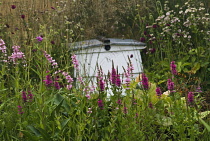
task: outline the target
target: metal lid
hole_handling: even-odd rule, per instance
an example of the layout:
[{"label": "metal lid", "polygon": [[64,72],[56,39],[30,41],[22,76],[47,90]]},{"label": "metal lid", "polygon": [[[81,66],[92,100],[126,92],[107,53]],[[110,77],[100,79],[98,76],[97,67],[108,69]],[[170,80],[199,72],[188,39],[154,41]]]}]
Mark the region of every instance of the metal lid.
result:
[{"label": "metal lid", "polygon": [[68,46],[73,47],[73,50],[84,49],[92,48],[97,47],[98,47],[106,45],[111,45],[128,46],[146,46],[146,44],[142,42],[136,40],[130,39],[125,39],[109,38],[104,38],[102,39],[98,39],[100,40],[96,39],[86,40],[73,43],[72,43]]}]

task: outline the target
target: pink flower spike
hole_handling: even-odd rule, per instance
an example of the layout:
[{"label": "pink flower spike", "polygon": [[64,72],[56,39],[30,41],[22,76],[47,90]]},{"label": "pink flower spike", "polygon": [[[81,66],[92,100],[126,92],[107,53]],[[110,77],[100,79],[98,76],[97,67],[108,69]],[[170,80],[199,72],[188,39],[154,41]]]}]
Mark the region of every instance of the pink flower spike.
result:
[{"label": "pink flower spike", "polygon": [[175,61],[172,61],[170,65],[171,71],[171,72],[173,75],[177,75],[177,73]]},{"label": "pink flower spike", "polygon": [[24,112],[22,110],[22,106],[19,105],[17,106],[18,110],[18,114],[23,114]]},{"label": "pink flower spike", "polygon": [[22,91],[22,98],[23,102],[27,102],[28,99],[25,91]]},{"label": "pink flower spike", "polygon": [[142,85],[145,90],[148,90],[149,88],[149,84],[148,79],[144,73],[142,75]]},{"label": "pink flower spike", "polygon": [[161,96],[162,94],[160,87],[157,87],[156,90],[156,94],[157,96]]},{"label": "pink flower spike", "polygon": [[69,91],[72,87],[71,83],[70,85],[67,85],[66,87]]},{"label": "pink flower spike", "polygon": [[188,95],[188,101],[190,104],[194,102],[194,96],[193,92],[189,92]]},{"label": "pink flower spike", "polygon": [[79,70],[79,63],[77,59],[75,54],[73,55],[72,55],[71,59],[72,57],[72,62],[74,66],[75,69],[78,70]]},{"label": "pink flower spike", "polygon": [[102,100],[100,99],[98,99],[98,107],[101,109],[103,109],[104,105]]},{"label": "pink flower spike", "polygon": [[89,101],[90,97],[91,98],[89,94],[88,94],[86,95],[85,95]]},{"label": "pink flower spike", "polygon": [[1,38],[0,40],[0,46],[6,45],[5,44],[5,43]]}]

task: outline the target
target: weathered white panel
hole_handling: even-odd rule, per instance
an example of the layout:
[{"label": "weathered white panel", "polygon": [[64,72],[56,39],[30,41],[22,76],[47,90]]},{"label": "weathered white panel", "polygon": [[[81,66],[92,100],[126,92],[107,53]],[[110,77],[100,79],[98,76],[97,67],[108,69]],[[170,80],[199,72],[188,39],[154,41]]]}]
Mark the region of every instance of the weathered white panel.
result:
[{"label": "weathered white panel", "polygon": [[[128,57],[129,57],[134,67],[134,69],[133,73],[137,73],[138,75],[141,71],[142,73],[142,62],[139,48],[137,51],[137,48],[139,47],[132,46],[134,47],[126,46],[111,46],[111,47],[110,51],[107,51],[102,47],[101,47],[90,49],[81,50],[76,53],[78,61],[80,62],[80,67],[81,73],[82,75],[91,76],[96,76],[97,72],[97,64],[102,67],[104,74],[107,74],[112,68],[112,62],[114,63],[115,69],[117,66],[118,70],[118,73],[122,74],[124,71],[123,66],[126,70],[127,68],[127,63],[129,62]],[[111,51],[113,49],[115,49],[115,51]],[[130,56],[132,55],[133,57],[131,58]]]}]

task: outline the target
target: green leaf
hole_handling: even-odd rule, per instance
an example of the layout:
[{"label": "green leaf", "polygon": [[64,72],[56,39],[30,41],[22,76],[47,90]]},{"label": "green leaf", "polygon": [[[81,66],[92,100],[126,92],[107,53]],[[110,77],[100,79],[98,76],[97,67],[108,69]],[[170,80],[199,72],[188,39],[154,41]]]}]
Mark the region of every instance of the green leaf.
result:
[{"label": "green leaf", "polygon": [[67,112],[71,111],[70,110],[70,107],[68,103],[67,104],[66,100],[64,100],[63,104],[62,104]]},{"label": "green leaf", "polygon": [[177,71],[180,72],[181,72],[181,70],[182,62],[178,62],[177,65]]},{"label": "green leaf", "polygon": [[70,119],[71,118],[67,119],[66,118],[63,122],[62,120],[61,126],[62,131],[63,130],[65,126],[66,126]]},{"label": "green leaf", "polygon": [[51,137],[50,136],[44,129],[40,128],[38,128],[38,129],[44,140],[45,141],[51,141]]},{"label": "green leaf", "polygon": [[29,139],[31,141],[40,141],[40,137],[39,137],[32,135],[27,131],[21,131],[23,134],[25,138],[26,136],[28,140]]},{"label": "green leaf", "polygon": [[4,102],[0,105],[0,112],[2,110],[5,104],[15,98],[14,96],[13,98],[11,98]]},{"label": "green leaf", "polygon": [[186,66],[190,66],[192,64],[187,62],[185,63],[184,64],[183,62],[182,67]]},{"label": "green leaf", "polygon": [[62,100],[63,100],[62,106],[63,106],[68,113],[70,111],[70,107],[62,95],[58,94],[55,95],[54,103],[57,105],[59,105]]},{"label": "green leaf", "polygon": [[194,66],[191,71],[194,75],[200,68],[200,63],[196,62]]},{"label": "green leaf", "polygon": [[64,99],[64,97],[62,95],[58,94],[56,94],[54,99],[54,103],[57,105],[61,105],[60,104]]},{"label": "green leaf", "polygon": [[193,62],[197,61],[196,60],[196,57],[194,55],[191,60]]},{"label": "green leaf", "polygon": [[209,133],[210,131],[210,125],[208,125],[205,121],[200,118],[199,117],[200,122],[205,126],[208,131]]},{"label": "green leaf", "polygon": [[41,135],[41,134],[38,129],[37,129],[33,126],[31,125],[26,126],[37,136],[40,137]]},{"label": "green leaf", "polygon": [[210,63],[208,62],[204,62],[206,63],[201,63],[201,67],[204,67],[208,65]]}]

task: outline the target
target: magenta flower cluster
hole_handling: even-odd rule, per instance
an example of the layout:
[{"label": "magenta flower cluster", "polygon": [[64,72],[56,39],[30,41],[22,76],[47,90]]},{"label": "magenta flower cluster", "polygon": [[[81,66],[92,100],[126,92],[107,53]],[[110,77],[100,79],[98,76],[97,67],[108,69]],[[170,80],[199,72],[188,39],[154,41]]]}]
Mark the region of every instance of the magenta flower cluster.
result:
[{"label": "magenta flower cluster", "polygon": [[101,92],[103,92],[105,89],[105,81],[103,79],[103,73],[102,69],[99,69],[98,67],[98,72],[96,76],[97,78],[98,86]]},{"label": "magenta flower cluster", "polygon": [[173,92],[174,90],[174,81],[173,83],[171,79],[168,79],[167,84],[167,86],[168,90]]},{"label": "magenta flower cluster", "polygon": [[122,105],[122,100],[119,99],[116,103],[120,105]]},{"label": "magenta flower cluster", "polygon": [[158,88],[157,86],[156,90],[156,94],[157,96],[161,96],[162,94],[162,92],[159,86]]},{"label": "magenta flower cluster", "polygon": [[[74,80],[73,79],[71,76],[71,74],[70,76],[68,72],[64,72],[64,71],[59,70],[57,71],[53,74],[57,75],[60,73],[64,76],[68,84],[67,83],[66,87],[69,91],[72,87],[72,84]],[[56,89],[60,88],[60,85],[57,81],[57,80],[59,76],[58,75],[56,80],[56,81],[54,85]]]},{"label": "magenta flower cluster", "polygon": [[189,92],[187,96],[188,97],[188,101],[191,105],[194,101],[194,96],[193,92]]},{"label": "magenta flower cluster", "polygon": [[121,81],[119,73],[118,75],[116,70],[113,66],[112,71],[110,77],[110,82],[114,85],[120,87],[121,85]]},{"label": "magenta flower cluster", "polygon": [[142,75],[142,85],[145,90],[148,90],[149,88],[149,84],[148,79],[144,73]]},{"label": "magenta flower cluster", "polygon": [[[42,81],[44,81],[46,86],[49,87],[53,86],[57,89],[59,90],[61,87],[60,83],[58,82],[59,78],[59,76],[56,76],[54,80],[52,78],[50,74],[46,75],[46,76],[45,80]],[[47,72],[48,74],[48,71]]]},{"label": "magenta flower cluster", "polygon": [[17,106],[18,110],[18,114],[23,114],[25,112],[21,109],[23,109],[23,107],[19,105]]},{"label": "magenta flower cluster", "polygon": [[38,42],[42,42],[43,38],[44,37],[39,36],[37,37],[36,38]]},{"label": "magenta flower cluster", "polygon": [[127,69],[127,71],[125,73],[125,77],[126,77],[125,81],[126,89],[131,89],[129,87],[130,85],[132,73],[134,69],[133,65],[132,64],[128,64]]},{"label": "magenta flower cluster", "polygon": [[2,62],[7,62],[7,50],[5,49],[7,49],[5,45],[5,43],[1,38],[0,40],[0,49],[3,54],[4,55],[0,58],[2,58]]},{"label": "magenta flower cluster", "polygon": [[103,101],[104,100],[98,99],[98,107],[101,109],[103,109],[104,106]]},{"label": "magenta flower cluster", "polygon": [[101,90],[103,92],[105,89],[105,82],[102,77],[101,77],[99,81],[100,92]]},{"label": "magenta flower cluster", "polygon": [[62,72],[62,74],[65,78],[66,79],[68,84],[67,83],[66,87],[69,91],[72,87],[72,84],[74,80],[73,79],[68,73],[69,72]]},{"label": "magenta flower cluster", "polygon": [[79,70],[79,63],[77,59],[75,54],[71,56],[73,65],[75,66],[73,67],[77,70]]},{"label": "magenta flower cluster", "polygon": [[27,63],[25,61],[25,57],[24,53],[19,50],[20,46],[13,46],[12,49],[13,47],[13,52],[11,56],[8,57],[9,60],[13,62],[13,64],[18,64],[18,61],[19,59],[24,61],[21,63]]},{"label": "magenta flower cluster", "polygon": [[44,52],[44,55],[46,58],[51,64],[53,68],[57,68],[58,66],[57,62],[54,60],[53,59],[51,56],[52,55],[47,54],[45,50]]},{"label": "magenta flower cluster", "polygon": [[46,79],[44,80],[42,81],[44,81],[46,86],[49,87],[53,84],[53,81],[50,74],[48,75],[46,75]]},{"label": "magenta flower cluster", "polygon": [[33,93],[32,95],[31,91],[27,91],[29,92],[27,93],[24,91],[22,91],[22,98],[23,102],[27,102],[30,101],[31,102],[33,98]]},{"label": "magenta flower cluster", "polygon": [[173,75],[177,75],[177,73],[175,61],[172,61],[170,65],[171,72]]}]

